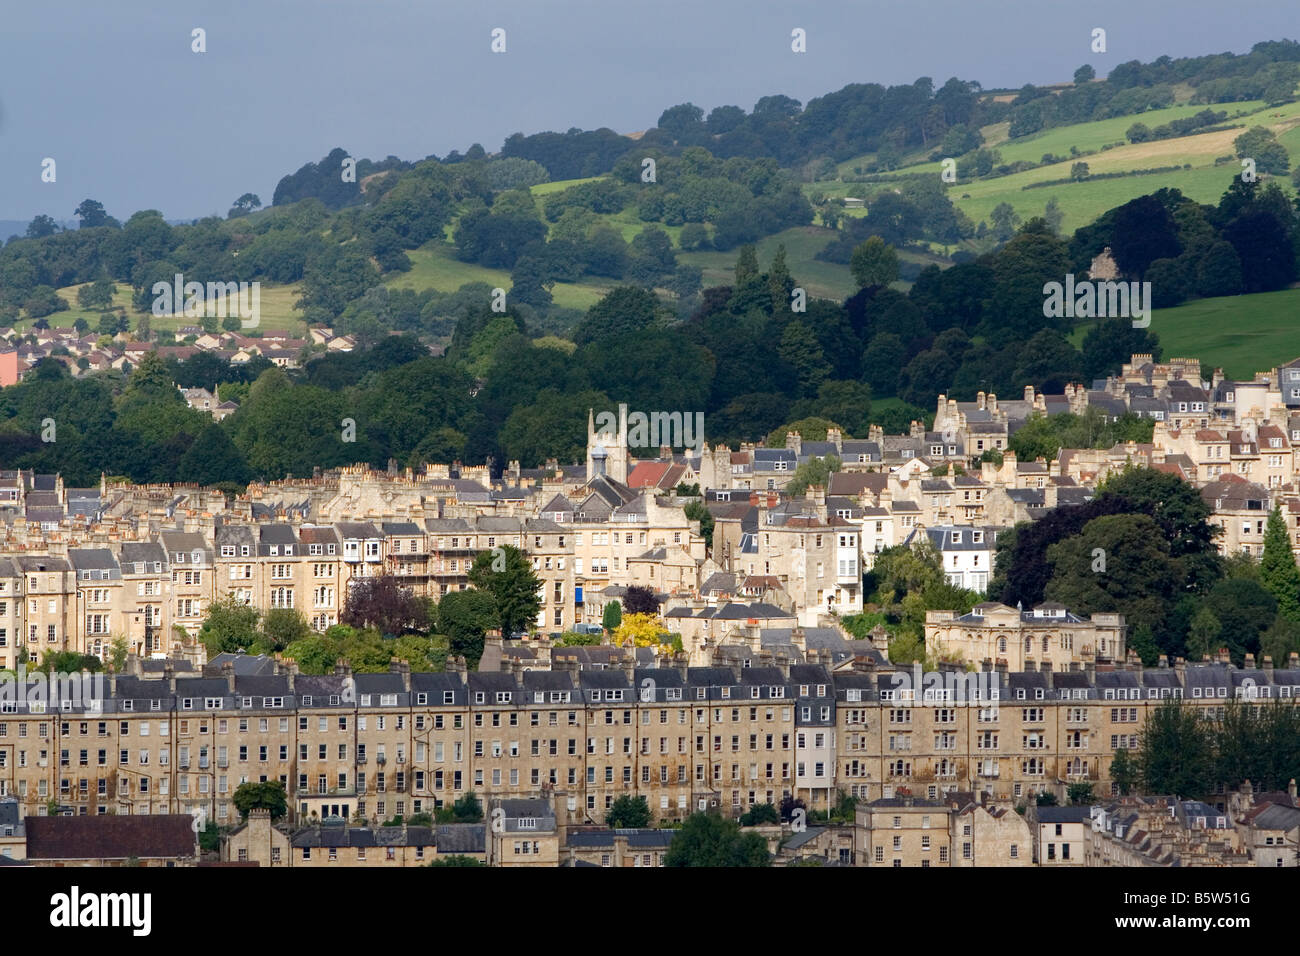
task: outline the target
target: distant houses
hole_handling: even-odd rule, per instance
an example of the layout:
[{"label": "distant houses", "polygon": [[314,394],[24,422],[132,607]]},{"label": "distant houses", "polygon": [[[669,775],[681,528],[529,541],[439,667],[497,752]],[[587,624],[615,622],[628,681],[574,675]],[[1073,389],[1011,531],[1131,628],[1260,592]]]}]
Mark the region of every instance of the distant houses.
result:
[{"label": "distant houses", "polygon": [[[306,338],[297,338],[283,330],[266,330],[258,338],[234,332],[206,332],[199,326],[183,326],[176,331],[178,344],[161,345],[156,342],[136,342],[124,333],[113,337],[113,344],[100,346],[101,337],[77,332],[74,328],[52,327],[25,334],[12,328],[0,328],[0,338],[13,344],[0,348],[0,387],[16,384],[42,359],[53,358],[63,363],[73,377],[112,369],[131,369],[147,354],[154,352],[182,363],[200,353],[212,354],[236,366],[245,364],[261,355],[280,368],[298,369],[303,349],[309,346],[332,353],[352,351],[356,346],[355,338],[349,335],[337,335],[328,327],[311,327]],[[192,337],[191,345],[180,341]]]}]

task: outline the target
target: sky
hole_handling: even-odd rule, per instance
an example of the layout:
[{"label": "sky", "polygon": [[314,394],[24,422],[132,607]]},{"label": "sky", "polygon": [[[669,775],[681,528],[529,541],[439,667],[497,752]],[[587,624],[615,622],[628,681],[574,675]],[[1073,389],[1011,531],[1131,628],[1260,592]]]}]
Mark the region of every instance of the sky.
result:
[{"label": "sky", "polygon": [[[732,103],[749,110],[760,96],[782,93],[805,101],[855,82],[908,83],[925,74],[940,85],[951,76],[980,81],[985,88],[1068,81],[1077,66],[1090,62],[1102,76],[1124,60],[1246,51],[1256,42],[1300,35],[1294,0],[1255,0],[1247,6],[1215,0],[908,0],[431,0],[52,0],[39,4],[8,3],[0,36],[0,219],[29,220],[41,212],[65,221],[84,198],[95,198],[121,221],[139,209],[159,209],[170,220],[226,213],[234,199],[249,190],[269,204],[279,178],[341,146],[355,157],[419,159],[480,143],[491,153],[513,132],[609,127],[621,133],[651,128],[664,108],[689,100],[705,110]],[[1107,30],[1107,53],[1090,52],[1092,29]],[[791,52],[791,30],[806,30],[807,53]],[[494,28],[506,30],[506,53],[490,51]],[[193,29],[206,31],[206,53],[191,51]],[[55,160],[55,182],[41,182],[42,161]]]}]

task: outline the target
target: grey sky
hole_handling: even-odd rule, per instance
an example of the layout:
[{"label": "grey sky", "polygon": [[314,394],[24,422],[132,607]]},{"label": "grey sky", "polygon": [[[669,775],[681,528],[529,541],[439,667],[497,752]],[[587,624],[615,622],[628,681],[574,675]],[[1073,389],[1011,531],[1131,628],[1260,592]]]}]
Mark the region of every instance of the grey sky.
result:
[{"label": "grey sky", "polygon": [[[785,0],[215,0],[55,0],[42,4],[7,4],[0,45],[0,218],[26,220],[41,212],[68,220],[81,198],[97,198],[120,220],[141,208],[159,208],[170,219],[225,213],[233,198],[253,190],[269,205],[278,178],[340,145],[356,156],[416,159],[480,143],[493,152],[511,132],[608,126],[622,133],[651,127],[665,107],[688,100],[706,109],[731,102],[748,110],[760,96],[781,92],[805,101],[853,82],[902,83],[927,74],[940,84],[953,74],[991,87],[1066,80],[1085,61],[1103,73],[1124,60],[1248,50],[1254,42],[1296,35],[1295,0],[1258,0],[1246,6],[1214,0],[1095,0],[1086,4],[1061,0]],[[488,50],[493,27],[507,29],[508,51],[501,56]],[[1108,53],[1090,53],[1090,30],[1108,30]],[[57,183],[40,182],[41,160],[48,155],[57,161]],[[808,53],[791,53],[790,30],[807,30]],[[207,53],[190,52],[190,30],[207,30]]]}]

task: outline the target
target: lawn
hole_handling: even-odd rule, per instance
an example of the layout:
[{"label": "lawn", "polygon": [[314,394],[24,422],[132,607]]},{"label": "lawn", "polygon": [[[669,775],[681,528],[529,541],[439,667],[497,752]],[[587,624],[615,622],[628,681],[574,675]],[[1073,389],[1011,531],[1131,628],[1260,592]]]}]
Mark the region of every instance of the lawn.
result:
[{"label": "lawn", "polygon": [[[1265,371],[1300,356],[1300,337],[1295,320],[1300,313],[1300,288],[1273,292],[1197,300],[1177,307],[1153,311],[1150,331],[1158,336],[1163,357],[1194,357],[1209,365],[1222,368],[1229,378],[1250,380],[1257,371]],[[1091,324],[1077,327],[1069,338],[1078,346]]]}]

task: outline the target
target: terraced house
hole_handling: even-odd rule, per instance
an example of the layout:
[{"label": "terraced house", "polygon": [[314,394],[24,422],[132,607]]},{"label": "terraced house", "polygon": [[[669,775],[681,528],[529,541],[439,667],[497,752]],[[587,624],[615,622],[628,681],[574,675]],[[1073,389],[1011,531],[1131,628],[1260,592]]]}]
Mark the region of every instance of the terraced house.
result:
[{"label": "terraced house", "polygon": [[683,654],[643,668],[628,658],[598,669],[556,649],[548,669],[466,673],[457,658],[443,674],[412,673],[400,661],[381,674],[300,675],[291,664],[248,669],[239,658],[194,677],[167,666],[158,673],[135,663],[129,674],[106,678],[102,701],[33,699],[0,701],[0,796],[15,795],[24,815],[40,814],[51,799],[74,815],[206,812],[220,823],[236,819],[230,797],[241,782],[281,780],[295,821],[332,818],[380,820],[429,811],[475,791],[483,801],[553,798],[565,825],[598,825],[617,796],[644,796],[657,819],[679,819],[696,810],[714,808],[731,815],[790,794],[823,808],[842,791],[869,802],[910,795],[931,802],[952,791],[989,793],[996,802],[1015,803],[1086,780],[1106,794],[1114,751],[1133,748],[1152,709],[1178,698],[1216,714],[1233,698],[1293,705],[1300,688],[1300,660],[1282,669],[1216,663],[1149,668],[1134,664],[1100,669],[956,672],[936,688],[906,671],[866,665],[786,662],[689,667]]}]

